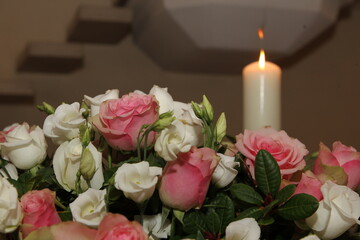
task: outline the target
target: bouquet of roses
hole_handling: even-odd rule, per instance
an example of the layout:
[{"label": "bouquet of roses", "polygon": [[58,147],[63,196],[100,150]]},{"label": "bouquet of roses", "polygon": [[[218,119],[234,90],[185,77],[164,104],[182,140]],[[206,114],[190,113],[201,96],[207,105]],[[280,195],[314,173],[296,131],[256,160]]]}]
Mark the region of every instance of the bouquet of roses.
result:
[{"label": "bouquet of roses", "polygon": [[[205,96],[201,103],[184,103],[173,100],[167,89],[154,86],[148,95],[138,90],[119,98],[119,90],[111,90],[95,97],[84,96],[82,103],[62,104],[55,108],[45,102],[37,107],[48,115],[44,121],[43,128],[16,123],[3,129],[0,133],[0,232],[8,239],[45,240],[49,239],[86,240],[116,239],[131,240],[140,239],[252,240],[263,239],[359,239],[360,198],[356,191],[360,184],[360,153],[352,148],[335,141],[331,150],[321,142],[319,152],[309,155],[307,149],[299,140],[289,137],[286,132],[267,127],[253,131],[247,130],[233,138],[226,135],[226,120],[224,112],[215,120],[213,106]],[[57,146],[54,154],[48,155],[46,137]]]}]

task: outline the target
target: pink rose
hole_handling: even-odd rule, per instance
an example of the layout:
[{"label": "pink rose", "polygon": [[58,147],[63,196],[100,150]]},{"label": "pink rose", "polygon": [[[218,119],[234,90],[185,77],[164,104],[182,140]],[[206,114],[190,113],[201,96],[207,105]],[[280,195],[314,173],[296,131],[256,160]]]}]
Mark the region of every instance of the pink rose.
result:
[{"label": "pink rose", "polygon": [[124,215],[108,213],[103,219],[99,226],[96,236],[95,240],[148,240],[147,234],[143,230],[142,226],[138,222],[134,221],[130,222]]},{"label": "pink rose", "polygon": [[274,157],[278,164],[283,178],[290,178],[293,173],[304,168],[306,164],[303,157],[309,153],[305,146],[298,140],[289,137],[285,131],[277,131],[271,127],[267,127],[252,131],[246,129],[243,134],[236,135],[236,148],[247,158],[246,162],[249,166],[252,175],[254,176],[254,166],[256,154],[262,149],[267,151]]},{"label": "pink rose", "polygon": [[335,180],[337,184],[342,185],[346,185],[350,188],[354,190],[359,186],[360,182],[360,154],[355,148],[346,146],[338,141],[333,143],[333,148],[332,153],[327,146],[320,142],[320,148],[318,157],[315,161],[313,172],[318,175],[321,174],[328,176],[330,179]]},{"label": "pink rose", "polygon": [[97,231],[89,228],[77,222],[63,222],[58,224],[47,227],[43,227],[30,233],[25,240],[39,240],[43,239],[60,240],[94,240],[96,235]]},{"label": "pink rose", "polygon": [[0,131],[0,143],[2,143],[6,142],[6,135],[17,127],[17,125],[15,124],[12,125],[6,128],[2,131]]},{"label": "pink rose", "polygon": [[21,205],[24,215],[21,228],[24,238],[31,232],[41,227],[53,225],[62,222],[56,210],[54,202],[55,198],[55,192],[53,192],[48,189],[41,190],[36,190],[28,192],[21,197]]},{"label": "pink rose", "polygon": [[207,193],[211,177],[219,161],[219,158],[214,150],[209,148],[200,148],[192,147],[189,152],[179,153],[176,160],[167,163],[164,169],[160,184],[159,191],[161,201],[167,206],[181,210],[188,210],[195,207],[201,207]]},{"label": "pink rose", "polygon": [[[123,96],[119,99],[109,100],[101,103],[100,108],[99,117],[94,119],[94,124],[109,144],[115,149],[128,150],[134,150],[137,146],[137,136],[143,124],[151,124],[158,119],[158,103],[156,99],[153,95],[147,95],[135,93],[131,93]],[[148,140],[148,145],[153,144],[155,139],[155,132],[150,132]]]},{"label": "pink rose", "polygon": [[3,131],[0,131],[0,143],[2,143],[6,142],[6,135],[8,134],[16,128],[17,128],[19,124],[17,123],[15,123],[3,129]]},{"label": "pink rose", "polygon": [[299,183],[298,184],[294,194],[305,193],[313,196],[319,201],[323,200],[323,196],[321,190],[321,186],[322,186],[324,182],[323,182],[315,175],[311,171],[307,171],[304,173],[302,173],[302,177]]}]

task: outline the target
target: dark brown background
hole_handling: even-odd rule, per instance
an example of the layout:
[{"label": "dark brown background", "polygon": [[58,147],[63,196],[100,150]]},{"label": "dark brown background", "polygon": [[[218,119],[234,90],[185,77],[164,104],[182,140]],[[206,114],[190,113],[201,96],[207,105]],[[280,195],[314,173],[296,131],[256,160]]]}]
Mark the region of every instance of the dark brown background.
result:
[{"label": "dark brown background", "polygon": [[[83,4],[110,5],[112,1],[98,0],[67,0],[57,1],[35,0],[30,1],[10,0],[0,0],[0,94],[0,129],[12,123],[25,121],[42,126],[45,116],[36,110],[35,104],[46,101],[56,106],[62,102],[81,101],[83,94],[94,96],[112,88],[118,88],[122,94],[138,89],[147,93],[154,83],[163,87],[167,87],[175,100],[187,102],[192,100],[201,101],[202,94],[206,94],[214,106],[217,113],[225,111],[228,121],[228,132],[233,135],[240,133],[242,129],[242,80],[240,75],[222,75],[178,73],[164,71],[134,44],[130,35],[116,45],[84,44],[84,67],[74,73],[66,74],[36,74],[20,73],[16,71],[16,62],[28,41],[66,42],[66,31],[78,5]],[[334,140],[341,140],[344,144],[351,145],[360,150],[360,107],[360,4],[356,4],[349,13],[338,21],[335,28],[319,37],[311,45],[291,59],[281,64],[283,68],[282,96],[283,118],[283,128],[290,136],[295,137],[307,145],[310,150],[316,150],[320,141],[330,145]],[[20,93],[22,97],[14,96],[14,91]]]}]

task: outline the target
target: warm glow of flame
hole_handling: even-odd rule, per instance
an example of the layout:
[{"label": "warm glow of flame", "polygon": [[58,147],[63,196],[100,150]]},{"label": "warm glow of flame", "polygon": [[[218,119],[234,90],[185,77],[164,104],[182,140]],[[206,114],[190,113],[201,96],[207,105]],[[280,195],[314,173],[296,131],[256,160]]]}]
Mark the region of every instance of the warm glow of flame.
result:
[{"label": "warm glow of flame", "polygon": [[265,53],[263,49],[260,51],[259,64],[260,69],[265,69]]},{"label": "warm glow of flame", "polygon": [[259,28],[258,31],[258,35],[260,39],[263,39],[264,37],[264,33],[262,28]]}]

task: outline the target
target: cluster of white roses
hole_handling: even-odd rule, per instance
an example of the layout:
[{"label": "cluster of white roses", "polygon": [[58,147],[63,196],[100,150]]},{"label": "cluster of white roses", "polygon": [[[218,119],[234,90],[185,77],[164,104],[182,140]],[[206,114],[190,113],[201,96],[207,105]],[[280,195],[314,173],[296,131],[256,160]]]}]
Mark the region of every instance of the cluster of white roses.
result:
[{"label": "cluster of white roses", "polygon": [[[154,149],[158,154],[167,161],[171,161],[175,160],[179,152],[188,152],[192,146],[200,146],[202,143],[202,122],[195,114],[190,104],[174,101],[170,94],[168,93],[167,88],[161,88],[157,86],[154,86],[149,93],[154,95],[159,102],[160,107],[159,112],[160,114],[171,111],[176,118],[168,127],[161,131],[156,140]],[[226,156],[222,154],[218,154],[220,161],[216,168],[212,177],[212,181],[217,187],[221,188],[227,186],[236,176],[238,172],[234,167],[240,164],[235,162],[235,157]]]},{"label": "cluster of white roses", "polygon": [[[69,205],[74,220],[90,227],[97,227],[107,212],[105,200],[106,190],[100,190],[104,182],[102,153],[90,142],[85,146],[80,138],[80,127],[84,124],[91,127],[83,115],[85,109],[81,108],[80,103],[76,102],[71,104],[63,104],[56,108],[53,113],[46,118],[42,129],[37,126],[30,127],[27,123],[19,124],[14,124],[4,129],[6,141],[0,141],[1,158],[10,161],[0,172],[0,231],[5,233],[13,231],[20,223],[22,215],[19,205],[17,191],[6,178],[18,179],[17,169],[28,170],[43,162],[47,156],[47,145],[45,136],[51,139],[54,144],[58,146],[53,157],[53,169],[58,182],[67,192],[77,192],[79,187],[83,192]],[[202,122],[195,114],[190,104],[174,101],[167,89],[154,86],[148,93],[154,95],[159,104],[159,115],[171,111],[176,119],[157,134],[154,149],[156,153],[167,161],[175,161],[179,153],[187,153],[192,147],[203,145]],[[355,192],[345,186],[340,186],[328,181],[321,189],[324,198],[315,214],[306,220],[306,224],[319,236],[324,239],[332,239],[347,230],[354,224],[360,224],[358,217],[360,213],[360,198]],[[141,204],[152,196],[163,170],[162,168],[150,166],[146,160],[138,163],[131,164],[125,163],[118,168],[114,176],[114,186],[123,192],[125,196],[137,203]],[[259,239],[261,234],[260,227],[254,219],[246,218],[232,223],[226,228],[226,240],[239,239]],[[225,187],[232,182],[238,173],[235,167],[240,164],[235,162],[235,158],[218,153],[220,160],[212,176],[212,182],[219,188]],[[146,232],[152,232],[153,236],[159,238],[166,238],[170,231],[170,221],[161,227],[161,215],[143,216],[143,227]],[[99,113],[100,104],[105,101],[119,98],[119,90],[109,90],[104,94],[94,97],[84,96],[84,100],[90,108],[90,119]],[[314,235],[310,235],[307,240],[318,238]],[[135,92],[145,94],[139,91]]]},{"label": "cluster of white roses", "polygon": [[[30,169],[43,162],[47,155],[47,145],[45,136],[51,139],[54,144],[58,146],[53,157],[53,166],[55,175],[58,182],[66,191],[77,191],[77,181],[82,189],[86,191],[81,193],[75,201],[71,203],[70,207],[74,220],[89,226],[94,227],[100,223],[106,212],[105,201],[106,190],[99,190],[104,183],[102,159],[102,155],[91,142],[84,149],[80,136],[80,128],[86,121],[83,115],[84,109],[80,107],[80,103],[76,102],[70,104],[61,104],[44,121],[43,130],[37,126],[29,127],[28,123],[14,124],[4,129],[6,136],[6,141],[0,144],[2,157],[10,162],[6,166],[7,174],[1,170],[4,177],[9,173],[11,178],[16,180],[18,176],[16,168],[24,170]],[[179,152],[188,152],[192,146],[200,146],[202,142],[202,121],[196,117],[191,105],[173,100],[167,89],[154,86],[149,93],[155,96],[159,104],[159,114],[171,111],[176,118],[172,123],[160,132],[156,139],[154,150],[167,161],[174,161]],[[162,171],[160,167],[150,167],[147,161],[134,164],[123,164],[116,172],[114,182],[115,187],[123,191],[125,196],[140,204],[151,197]],[[234,158],[219,154],[221,160],[213,175],[213,182],[220,187],[226,186],[236,177]],[[119,90],[113,89],[95,97],[84,96],[84,100],[90,107],[90,118],[99,113],[100,104],[107,100],[119,98]],[[17,199],[16,191],[5,179],[0,182],[13,192],[6,195],[12,199]],[[79,171],[89,171],[90,179],[86,179],[82,176],[77,180]],[[144,218],[152,222],[159,217],[158,216]],[[19,209],[14,204],[8,209]],[[17,223],[12,225],[17,227],[20,218],[17,218]],[[84,159],[85,151],[89,157]]]}]

